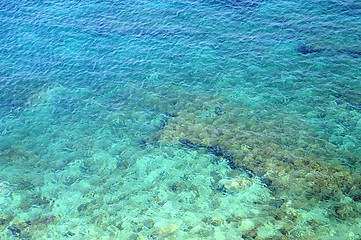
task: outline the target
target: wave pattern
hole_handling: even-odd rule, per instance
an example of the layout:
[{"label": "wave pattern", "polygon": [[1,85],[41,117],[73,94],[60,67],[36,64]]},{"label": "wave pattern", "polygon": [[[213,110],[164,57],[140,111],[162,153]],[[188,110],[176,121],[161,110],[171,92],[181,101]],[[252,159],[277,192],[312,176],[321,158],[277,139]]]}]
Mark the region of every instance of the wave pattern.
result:
[{"label": "wave pattern", "polygon": [[361,239],[361,45],[361,25],[360,4],[356,1],[347,1],[191,0],[79,1],[75,0],[33,1],[0,1],[0,217],[0,239],[354,239]]}]

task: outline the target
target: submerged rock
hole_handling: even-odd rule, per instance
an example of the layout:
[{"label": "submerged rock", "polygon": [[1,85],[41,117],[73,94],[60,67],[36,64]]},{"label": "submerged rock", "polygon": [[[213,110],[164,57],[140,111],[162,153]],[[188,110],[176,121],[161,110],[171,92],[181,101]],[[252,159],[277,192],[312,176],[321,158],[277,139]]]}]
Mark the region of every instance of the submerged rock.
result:
[{"label": "submerged rock", "polygon": [[[253,175],[257,175],[279,201],[287,199],[294,204],[302,202],[305,209],[316,201],[339,201],[343,196],[347,196],[356,201],[360,199],[361,183],[361,178],[349,168],[332,163],[331,159],[343,158],[347,157],[351,159],[356,157],[347,152],[341,152],[320,138],[304,124],[295,120],[291,117],[280,115],[271,119],[258,119],[254,112],[242,109],[238,106],[233,107],[229,103],[221,105],[221,101],[209,100],[202,103],[209,108],[213,104],[225,110],[222,115],[216,115],[205,118],[198,117],[206,107],[198,102],[193,104],[185,104],[185,108],[179,111],[174,118],[170,119],[165,127],[149,138],[157,138],[159,142],[167,142],[180,143],[187,147],[205,149],[211,153],[230,162],[230,168],[245,168]],[[223,186],[223,191],[240,188],[246,184],[235,180]],[[337,210],[346,220],[349,215],[341,213],[341,209]],[[293,216],[292,221],[296,221],[297,216]],[[295,208],[300,208],[299,204]]]},{"label": "submerged rock", "polygon": [[18,237],[22,239],[35,239],[35,232],[38,231],[42,230],[48,227],[48,225],[53,224],[57,219],[58,218],[54,216],[50,216],[48,217],[44,217],[32,219],[33,220],[23,221],[19,220],[12,223],[8,228],[8,229],[12,234],[14,237]]},{"label": "submerged rock", "polygon": [[326,49],[317,48],[311,47],[313,46],[305,45],[301,45],[297,47],[297,51],[302,54],[306,55],[308,54],[319,53],[325,50]]},{"label": "submerged rock", "polygon": [[342,203],[335,205],[333,209],[337,217],[342,220],[345,220],[356,217],[359,213],[352,204],[346,203]]},{"label": "submerged rock", "polygon": [[156,231],[156,234],[159,236],[163,236],[163,237],[171,234],[178,230],[178,225],[174,224],[168,224],[168,225],[162,228],[158,228]]},{"label": "submerged rock", "polygon": [[225,189],[229,191],[239,191],[249,187],[252,185],[252,181],[250,179],[242,177],[241,177],[227,181],[224,185]]},{"label": "submerged rock", "polygon": [[0,232],[2,232],[7,228],[8,224],[12,221],[14,217],[13,215],[9,215],[9,216],[0,217]]},{"label": "submerged rock", "polygon": [[326,48],[318,47],[314,47],[310,45],[300,45],[296,48],[297,52],[298,52],[304,55],[312,54],[317,53],[325,52],[327,51],[331,52],[335,54],[341,54],[339,53],[347,54],[355,58],[361,57],[361,50],[358,50],[346,48],[330,48],[332,47]]}]

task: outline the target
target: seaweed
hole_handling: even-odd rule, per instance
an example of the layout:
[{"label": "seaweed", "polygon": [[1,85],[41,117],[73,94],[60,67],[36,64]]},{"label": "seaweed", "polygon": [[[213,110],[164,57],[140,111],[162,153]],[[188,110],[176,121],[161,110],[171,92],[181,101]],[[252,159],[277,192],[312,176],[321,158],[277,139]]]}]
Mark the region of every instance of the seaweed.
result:
[{"label": "seaweed", "polygon": [[[231,169],[235,169],[239,168],[243,169],[248,173],[252,171],[250,170],[245,167],[240,167],[236,165],[233,161],[233,158],[231,154],[229,153],[228,153],[226,149],[218,145],[212,146],[207,146],[203,144],[195,143],[187,139],[180,139],[179,142],[183,145],[190,148],[203,148],[207,150],[212,154],[218,157],[224,158]],[[253,176],[250,174],[249,174],[249,175]]]},{"label": "seaweed", "polygon": [[178,140],[180,141],[179,142],[183,145],[190,148],[206,148],[206,145],[198,143],[194,143],[191,141],[187,139],[182,138]]},{"label": "seaweed", "polygon": [[307,45],[304,44],[300,45],[296,48],[297,52],[302,53],[300,54],[306,55],[320,53],[328,51],[328,52],[337,53],[347,54],[355,58],[361,57],[361,51],[347,48],[331,48],[333,47],[325,48],[317,48],[310,45]]},{"label": "seaweed", "polygon": [[10,225],[7,229],[11,232],[14,237],[18,237],[22,239],[34,239],[34,234],[35,232],[43,229],[48,227],[48,225],[53,224],[55,224],[58,219],[58,217],[52,215],[50,216],[43,216],[39,218],[35,218],[31,220],[23,221],[17,221]]},{"label": "seaweed", "polygon": [[[206,150],[217,157],[224,158],[232,169],[243,169],[251,176],[257,176],[260,180],[272,193],[277,200],[289,199],[294,205],[287,207],[298,209],[301,203],[302,208],[307,208],[316,201],[334,201],[338,202],[346,196],[354,201],[350,204],[352,209],[357,209],[355,203],[359,201],[361,189],[361,177],[350,168],[333,163],[329,159],[344,158],[358,159],[350,152],[341,152],[331,145],[324,141],[314,132],[305,125],[292,118],[281,115],[260,121],[246,114],[242,118],[239,112],[256,114],[248,109],[240,110],[239,106],[234,107],[229,103],[221,104],[210,99],[210,102],[188,104],[186,108],[178,112],[177,116],[168,121],[166,126],[158,132],[150,136],[150,140],[155,138],[160,142],[177,142],[186,147]],[[198,117],[203,116],[204,109],[211,109],[213,104],[227,110],[221,115],[214,115],[206,117]],[[359,211],[355,211],[355,216],[341,213],[341,209],[337,211],[344,215],[346,220],[359,215]]]},{"label": "seaweed", "polygon": [[0,217],[0,232],[4,231],[7,227],[9,223],[13,220],[14,216],[15,215],[7,215],[9,216]]},{"label": "seaweed", "polygon": [[337,50],[341,53],[345,53],[352,56],[352,57],[356,58],[361,57],[361,50],[345,49],[339,49],[341,50]]},{"label": "seaweed", "polygon": [[300,53],[304,55],[306,55],[315,53],[319,53],[325,51],[325,49],[321,48],[315,48],[309,45],[301,45],[299,46],[298,46],[296,50]]}]

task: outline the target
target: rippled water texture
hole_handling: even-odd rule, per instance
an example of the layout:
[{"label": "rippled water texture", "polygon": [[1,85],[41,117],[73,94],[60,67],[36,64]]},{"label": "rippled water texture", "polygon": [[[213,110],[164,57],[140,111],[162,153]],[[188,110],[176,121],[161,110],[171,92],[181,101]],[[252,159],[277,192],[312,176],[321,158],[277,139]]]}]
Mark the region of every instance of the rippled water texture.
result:
[{"label": "rippled water texture", "polygon": [[61,1],[1,0],[0,8],[0,239],[7,239],[312,239],[361,239],[361,3],[356,0],[343,1],[329,0],[301,1],[239,0],[114,0],[92,1],[65,0]]}]

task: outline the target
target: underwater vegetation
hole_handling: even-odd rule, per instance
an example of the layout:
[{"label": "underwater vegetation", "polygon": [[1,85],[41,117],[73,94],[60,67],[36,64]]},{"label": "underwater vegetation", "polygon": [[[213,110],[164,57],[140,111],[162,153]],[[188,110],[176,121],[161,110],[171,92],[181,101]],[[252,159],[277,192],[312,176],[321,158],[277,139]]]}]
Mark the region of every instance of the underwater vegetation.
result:
[{"label": "underwater vegetation", "polygon": [[361,240],[361,132],[360,3],[356,0],[277,1],[255,0],[174,0],[30,1],[2,0],[0,4],[0,169],[0,239],[130,239],[180,239],[339,240]]},{"label": "underwater vegetation", "polygon": [[344,158],[355,161],[359,160],[357,156],[346,151],[341,153],[336,147],[322,139],[309,127],[303,121],[296,121],[291,116],[276,114],[272,117],[262,118],[262,113],[228,102],[221,98],[199,97],[194,96],[196,101],[185,103],[183,108],[174,113],[174,117],[168,120],[164,128],[149,137],[147,143],[180,144],[185,147],[203,149],[219,157],[226,159],[232,169],[240,169],[248,172],[250,176],[256,176],[268,187],[279,205],[274,217],[281,221],[289,211],[294,211],[290,220],[296,227],[298,219],[298,211],[310,209],[320,203],[329,204],[328,210],[330,217],[343,220],[350,220],[360,217],[361,211],[360,205],[361,197],[361,177],[359,172],[339,164],[337,159]]},{"label": "underwater vegetation", "polygon": [[297,47],[297,51],[302,54],[305,55],[309,54],[325,52],[344,53],[356,58],[361,57],[361,50],[356,50],[350,49],[344,48],[346,49],[325,48],[317,48],[310,45],[301,45]]},{"label": "underwater vegetation", "polygon": [[[116,230],[104,230],[109,234],[113,231],[120,234],[132,233],[134,237],[146,233],[154,239],[175,238],[181,233],[210,238],[216,235],[216,228],[233,228],[243,235],[242,239],[263,239],[270,223],[279,239],[323,239],[317,236],[322,232],[325,236],[329,227],[322,221],[304,216],[316,209],[323,209],[330,220],[351,224],[360,218],[361,183],[360,173],[346,165],[341,166],[339,159],[351,162],[359,162],[359,157],[348,151],[340,151],[337,147],[321,138],[302,118],[296,118],[290,113],[282,113],[263,108],[251,108],[240,100],[232,101],[220,94],[211,94],[200,90],[186,91],[181,87],[159,86],[159,79],[154,77],[154,82],[144,84],[147,90],[138,101],[125,103],[118,112],[104,112],[104,120],[95,124],[100,134],[88,132],[83,136],[72,128],[64,133],[68,120],[60,111],[68,111],[65,105],[81,105],[88,102],[86,90],[72,90],[59,86],[39,93],[30,101],[29,106],[33,111],[46,112],[42,119],[53,120],[48,124],[60,125],[58,132],[53,129],[60,144],[62,133],[67,142],[48,149],[61,154],[44,157],[44,144],[37,149],[32,143],[36,138],[20,139],[2,150],[0,159],[4,167],[12,170],[2,174],[2,181],[16,182],[16,187],[4,182],[3,187],[6,201],[11,201],[11,197],[23,196],[14,203],[19,211],[28,212],[38,209],[38,214],[22,216],[10,211],[0,215],[3,232],[14,237],[36,239],[38,235],[55,229],[65,238],[79,236],[78,230],[56,229],[57,223],[62,226],[69,224],[69,214],[78,226],[78,219],[86,219],[98,226],[108,226]],[[190,221],[183,223],[178,216],[185,212],[189,213],[192,206],[207,207],[200,223]],[[57,195],[58,188],[65,194],[82,194],[84,198],[71,204],[71,213],[58,210],[64,206],[63,195]],[[169,215],[176,215],[178,221],[159,224],[156,213],[160,207]],[[207,217],[219,204],[221,210],[230,209],[228,213],[218,217]],[[209,175],[192,171],[202,161],[201,169],[214,168]],[[262,209],[261,214],[249,212],[239,214],[244,207]],[[255,193],[246,195],[255,185],[262,188],[257,190],[258,198],[247,199]],[[226,175],[216,167],[224,161],[228,166]],[[87,115],[95,116],[99,113],[96,109],[86,108]],[[226,199],[247,198],[246,205]],[[181,209],[169,208],[169,202],[178,202]],[[42,171],[54,176],[50,181],[43,178]],[[27,150],[20,147],[22,141],[28,142]],[[196,183],[195,179],[200,176],[211,180],[207,182],[202,179]],[[175,200],[164,197],[165,193],[174,195]],[[131,214],[135,219],[131,221],[123,214]],[[31,170],[24,174],[18,166]],[[129,143],[119,145],[116,141],[124,141]],[[181,164],[187,164],[185,168],[177,169]],[[179,176],[175,177],[170,174],[178,171]],[[211,203],[203,201],[205,197],[210,198]],[[99,103],[99,108],[105,111],[103,105]],[[168,170],[169,161],[174,161]],[[16,191],[11,194],[10,186]],[[86,228],[88,222],[80,227]],[[31,129],[24,133],[31,134]],[[191,219],[198,219],[191,214]],[[159,151],[160,157],[154,151]]]}]

